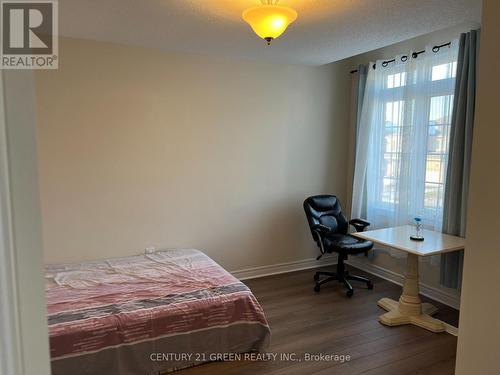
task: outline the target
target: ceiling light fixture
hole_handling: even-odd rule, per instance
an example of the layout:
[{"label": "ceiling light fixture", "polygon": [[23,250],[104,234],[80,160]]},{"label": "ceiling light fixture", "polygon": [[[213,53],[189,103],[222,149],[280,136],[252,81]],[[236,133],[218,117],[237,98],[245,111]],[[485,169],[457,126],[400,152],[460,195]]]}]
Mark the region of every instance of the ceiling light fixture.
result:
[{"label": "ceiling light fixture", "polygon": [[297,13],[293,8],[277,5],[279,0],[261,0],[262,5],[246,9],[242,15],[243,19],[251,26],[253,30],[258,36],[267,41],[267,44],[270,45],[272,40],[278,38],[286,29],[289,25],[297,19]]}]

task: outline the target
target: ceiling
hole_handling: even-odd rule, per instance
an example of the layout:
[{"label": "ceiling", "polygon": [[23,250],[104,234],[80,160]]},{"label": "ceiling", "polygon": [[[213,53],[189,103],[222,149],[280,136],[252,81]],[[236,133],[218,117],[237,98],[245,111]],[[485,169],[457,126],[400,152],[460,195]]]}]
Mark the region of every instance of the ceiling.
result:
[{"label": "ceiling", "polygon": [[321,65],[434,31],[465,23],[480,23],[481,0],[280,0],[280,4],[294,7],[299,13],[298,20],[278,39],[269,47],[251,31],[250,27],[241,19],[241,12],[248,7],[260,4],[260,0],[59,0],[60,35],[64,36],[163,49],[167,51],[178,51],[213,56],[296,64]]}]

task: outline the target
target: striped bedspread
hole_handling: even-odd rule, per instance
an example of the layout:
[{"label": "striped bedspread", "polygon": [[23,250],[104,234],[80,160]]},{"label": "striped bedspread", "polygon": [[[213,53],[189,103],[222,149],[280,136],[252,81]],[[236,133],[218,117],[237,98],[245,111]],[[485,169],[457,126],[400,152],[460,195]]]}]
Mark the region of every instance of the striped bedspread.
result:
[{"label": "striped bedspread", "polygon": [[207,256],[198,250],[169,250],[146,255],[75,264],[50,265],[46,267],[46,291],[48,306],[48,321],[53,374],[96,374],[157,374],[206,362],[229,353],[240,353],[265,350],[269,342],[269,327],[261,307],[249,289]]}]

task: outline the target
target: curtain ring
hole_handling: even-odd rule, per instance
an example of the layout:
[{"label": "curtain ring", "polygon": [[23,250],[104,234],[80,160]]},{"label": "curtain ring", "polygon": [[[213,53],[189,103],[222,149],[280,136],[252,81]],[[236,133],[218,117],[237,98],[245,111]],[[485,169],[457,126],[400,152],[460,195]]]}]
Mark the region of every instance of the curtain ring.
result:
[{"label": "curtain ring", "polygon": [[440,50],[440,47],[438,46],[434,46],[432,49],[433,52],[436,53]]},{"label": "curtain ring", "polygon": [[402,62],[406,62],[408,60],[408,56],[404,55],[402,57],[401,55],[401,60]]},{"label": "curtain ring", "polygon": [[418,57],[418,54],[415,52],[412,53],[412,58],[414,58],[414,59]]},{"label": "curtain ring", "polygon": [[385,60],[382,64],[383,67],[387,67],[388,66],[388,62],[386,61]]}]

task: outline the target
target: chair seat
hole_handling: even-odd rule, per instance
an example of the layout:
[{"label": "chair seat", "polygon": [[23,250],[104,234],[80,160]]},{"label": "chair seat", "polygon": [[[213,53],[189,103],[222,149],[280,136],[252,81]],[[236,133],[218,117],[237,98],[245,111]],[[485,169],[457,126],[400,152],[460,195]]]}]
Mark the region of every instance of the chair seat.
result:
[{"label": "chair seat", "polygon": [[330,234],[324,238],[324,244],[326,252],[336,252],[348,254],[355,254],[362,253],[368,251],[374,246],[372,241],[360,239],[350,235],[338,234]]}]

